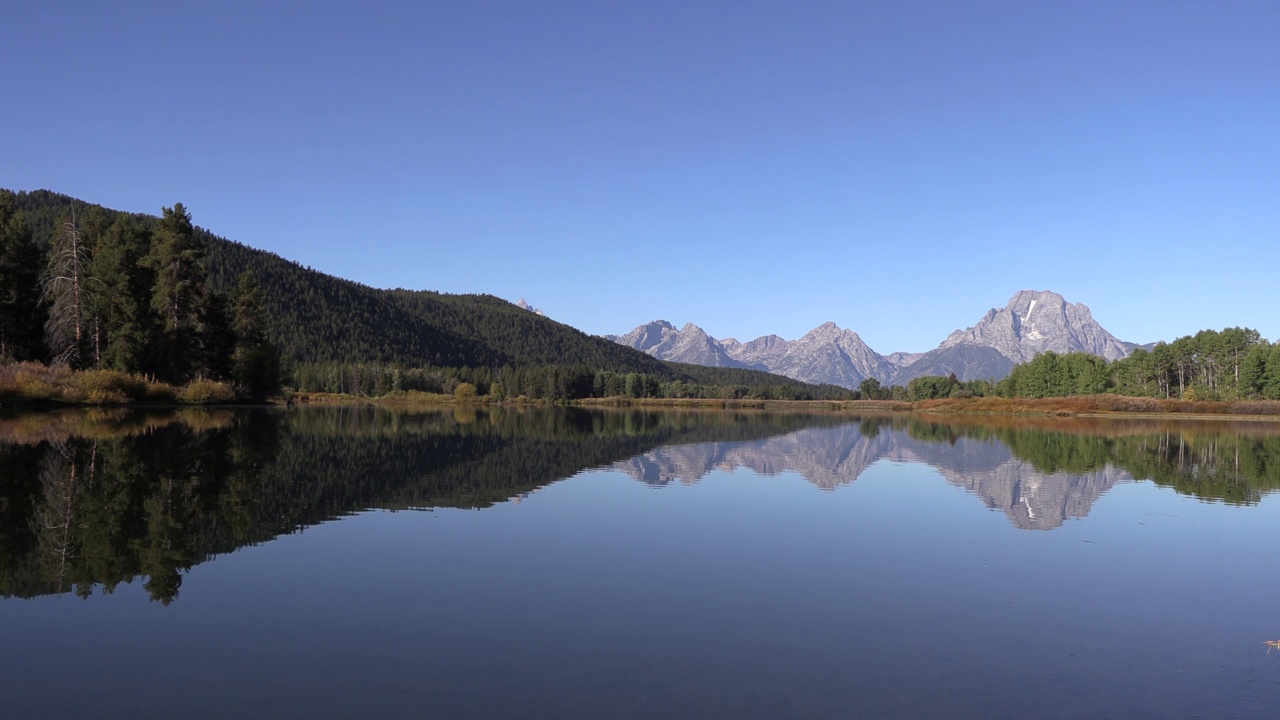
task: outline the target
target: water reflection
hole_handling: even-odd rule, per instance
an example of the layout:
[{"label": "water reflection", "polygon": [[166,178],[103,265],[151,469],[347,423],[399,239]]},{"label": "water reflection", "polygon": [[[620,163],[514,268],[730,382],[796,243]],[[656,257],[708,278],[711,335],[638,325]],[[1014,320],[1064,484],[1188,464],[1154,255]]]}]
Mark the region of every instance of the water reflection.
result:
[{"label": "water reflection", "polygon": [[82,598],[143,576],[152,599],[167,604],[179,596],[183,572],[206,559],[337,517],[370,508],[397,509],[445,507],[479,508],[517,497],[589,467],[606,465],[666,443],[758,439],[830,419],[795,416],[746,416],[730,413],[591,413],[575,411],[396,413],[370,408],[323,408],[298,412],[62,413],[0,420],[0,596],[24,597],[73,591]]},{"label": "water reflection", "polygon": [[949,482],[977,495],[990,508],[1002,510],[1018,528],[1047,530],[1058,527],[1068,518],[1086,516],[1095,501],[1117,483],[1133,478],[1124,470],[1108,465],[1096,470],[1078,473],[1040,471],[1032,462],[1016,457],[1008,445],[993,438],[956,437],[944,443],[915,434],[884,420],[831,428],[809,428],[785,436],[752,443],[715,443],[687,446],[663,447],[619,463],[617,467],[646,484],[660,487],[675,481],[693,485],[712,471],[746,468],[763,475],[796,472],[817,487],[828,491],[854,482],[868,467],[881,460],[929,464]]},{"label": "water reflection", "polygon": [[1280,429],[1273,423],[1252,423],[1014,419],[1007,418],[979,420],[891,416],[865,419],[838,427],[816,427],[757,442],[732,442],[662,447],[619,463],[615,466],[647,485],[664,486],[676,481],[693,485],[712,471],[745,468],[766,476],[793,471],[824,491],[853,483],[869,467],[880,460],[929,464],[949,482],[978,496],[989,508],[1002,510],[1019,529],[1053,530],[1069,518],[1084,518],[1097,500],[1119,482],[1149,480],[1203,500],[1242,504],[1256,504],[1264,493],[1280,487]]},{"label": "water reflection", "polygon": [[11,598],[70,592],[85,597],[140,578],[152,599],[167,604],[180,596],[183,573],[205,559],[368,508],[479,508],[516,498],[587,468],[613,466],[650,485],[697,482],[715,469],[748,468],[765,476],[794,471],[825,491],[852,483],[871,465],[882,460],[927,464],[1025,529],[1050,530],[1086,514],[1117,482],[1148,480],[1209,501],[1249,505],[1280,485],[1280,427],[1270,424],[1005,419],[984,421],[898,416],[858,418],[750,413],[527,411],[468,409],[464,412],[399,413],[367,408],[321,408],[289,413],[268,411],[196,411],[175,413],[79,412],[0,418],[0,595]]}]

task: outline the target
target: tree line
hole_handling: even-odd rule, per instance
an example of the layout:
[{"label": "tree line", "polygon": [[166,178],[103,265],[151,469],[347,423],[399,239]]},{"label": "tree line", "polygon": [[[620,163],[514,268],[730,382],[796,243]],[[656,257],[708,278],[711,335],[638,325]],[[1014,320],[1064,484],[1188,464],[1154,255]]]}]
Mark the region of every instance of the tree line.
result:
[{"label": "tree line", "polygon": [[1200,401],[1280,400],[1280,345],[1263,339],[1257,330],[1234,327],[1219,331],[1205,330],[1165,343],[1157,343],[1151,350],[1137,349],[1128,357],[1110,362],[1094,354],[1045,352],[1017,366],[999,382],[977,381],[966,382],[934,376],[913,379],[901,392],[902,399],[919,400],[947,397],[996,396],[1011,398],[1046,398],[1103,394]]},{"label": "tree line", "polygon": [[1224,401],[1251,400],[1280,400],[1280,346],[1264,340],[1256,330],[1234,327],[1219,331],[1203,330],[1168,343],[1159,343],[1150,350],[1139,349],[1126,358],[1109,363],[1098,357],[1081,353],[1064,354],[1044,353],[1014,369],[1009,377],[997,384],[999,395],[1032,398],[1111,393],[1129,396],[1171,399]]},{"label": "tree line", "polygon": [[573,400],[596,398],[676,398],[742,400],[849,400],[858,398],[857,391],[829,385],[816,386],[754,371],[727,372],[722,368],[682,367],[679,375],[626,372],[592,368],[586,365],[559,365],[480,367],[408,367],[397,364],[332,362],[328,363],[298,363],[292,369],[292,382],[298,391],[338,393],[369,397],[379,397],[410,391],[444,394],[460,394],[497,402],[520,399]]},{"label": "tree line", "polygon": [[[51,223],[29,223],[12,192],[0,190],[0,361],[42,361],[79,370],[96,369],[146,375],[179,385],[198,379],[234,381],[245,396],[258,399],[278,390],[280,379],[280,356],[268,337],[264,291],[253,272],[241,273],[231,294],[218,292],[208,280],[208,247],[182,203],[164,208],[158,220],[75,205]],[[45,243],[37,243],[33,230],[44,227]]]}]

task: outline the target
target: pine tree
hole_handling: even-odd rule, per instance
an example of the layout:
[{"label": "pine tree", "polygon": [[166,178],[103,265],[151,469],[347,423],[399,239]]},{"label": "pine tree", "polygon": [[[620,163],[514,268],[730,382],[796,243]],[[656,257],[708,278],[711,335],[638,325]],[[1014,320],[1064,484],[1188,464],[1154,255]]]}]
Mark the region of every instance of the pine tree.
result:
[{"label": "pine tree", "polygon": [[91,273],[98,281],[96,297],[91,309],[91,335],[96,365],[133,373],[142,369],[144,350],[148,345],[153,325],[148,307],[151,283],[150,274],[139,264],[146,254],[148,234],[134,218],[121,215],[99,236],[91,264]]},{"label": "pine tree", "polygon": [[280,355],[276,347],[267,340],[265,295],[253,271],[246,271],[239,276],[234,301],[234,328],[236,339],[233,376],[242,390],[250,399],[261,400],[280,390]]},{"label": "pine tree", "polygon": [[8,191],[0,191],[0,361],[15,360],[33,360],[43,356],[42,337],[44,318],[44,311],[39,301],[40,254],[23,215],[15,209],[14,195]]},{"label": "pine tree", "polygon": [[172,382],[185,382],[198,370],[200,349],[200,301],[204,295],[206,275],[204,245],[196,235],[189,212],[180,202],[170,208],[163,208],[163,216],[155,226],[147,265],[155,274],[150,306],[159,319],[161,330],[160,352],[161,374]]},{"label": "pine tree", "polygon": [[198,305],[199,309],[195,337],[196,345],[194,372],[199,376],[217,379],[224,379],[232,376],[233,366],[233,356],[236,345],[236,340],[227,297],[205,286]]}]

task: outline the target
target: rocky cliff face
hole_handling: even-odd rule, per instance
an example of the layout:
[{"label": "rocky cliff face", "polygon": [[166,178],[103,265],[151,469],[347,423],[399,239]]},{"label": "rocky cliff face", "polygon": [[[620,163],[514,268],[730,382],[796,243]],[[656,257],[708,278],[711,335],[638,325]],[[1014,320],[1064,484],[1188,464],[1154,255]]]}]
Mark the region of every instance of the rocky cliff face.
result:
[{"label": "rocky cliff face", "polygon": [[1004,308],[989,310],[974,326],[953,332],[935,349],[926,353],[894,353],[884,357],[866,345],[856,333],[827,322],[798,340],[790,341],[771,334],[744,343],[732,338],[720,342],[692,323],[679,330],[663,320],[639,326],[624,336],[605,336],[664,360],[723,367],[743,367],[768,371],[806,382],[833,384],[855,389],[865,378],[873,378],[884,384],[904,385],[916,377],[954,374],[961,380],[1004,378],[1016,364],[1031,360],[1039,352],[1087,352],[1112,360],[1126,357],[1136,345],[1118,340],[1093,319],[1088,306],[1069,302],[1055,292],[1023,290],[1015,294]]}]

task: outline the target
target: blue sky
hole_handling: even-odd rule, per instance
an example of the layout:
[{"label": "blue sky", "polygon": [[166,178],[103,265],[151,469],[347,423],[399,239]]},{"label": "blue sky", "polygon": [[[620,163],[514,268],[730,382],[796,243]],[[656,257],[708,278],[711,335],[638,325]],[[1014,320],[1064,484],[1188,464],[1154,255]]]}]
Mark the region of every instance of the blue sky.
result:
[{"label": "blue sky", "polygon": [[828,319],[855,330],[879,352],[927,350],[1022,289],[1051,289],[1091,307],[1095,317],[1120,338],[1143,342],[1240,324],[1280,339],[1280,2],[772,2],[69,3],[52,1],[6,7],[0,66],[7,70],[0,187],[49,188],[118,209],[152,212],[181,200],[200,224],[221,235],[369,285],[524,297],[554,318],[593,333],[622,332],[655,318],[697,323],[716,337],[798,336]]}]

